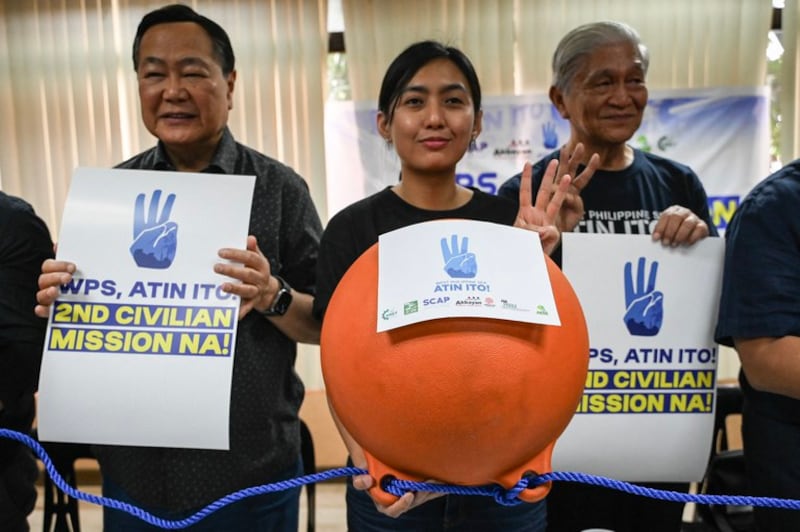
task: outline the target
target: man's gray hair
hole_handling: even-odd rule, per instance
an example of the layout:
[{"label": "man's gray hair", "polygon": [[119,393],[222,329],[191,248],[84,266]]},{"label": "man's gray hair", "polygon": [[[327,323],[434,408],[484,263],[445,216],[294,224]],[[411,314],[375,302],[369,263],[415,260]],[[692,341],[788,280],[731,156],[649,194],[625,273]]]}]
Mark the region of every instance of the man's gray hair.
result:
[{"label": "man's gray hair", "polygon": [[553,76],[553,85],[565,94],[569,92],[575,77],[580,70],[588,56],[598,48],[609,45],[629,43],[636,49],[641,60],[645,76],[649,65],[649,54],[638,33],[635,29],[621,22],[607,21],[601,21],[582,25],[568,32],[560,41],[554,53],[552,62]]}]

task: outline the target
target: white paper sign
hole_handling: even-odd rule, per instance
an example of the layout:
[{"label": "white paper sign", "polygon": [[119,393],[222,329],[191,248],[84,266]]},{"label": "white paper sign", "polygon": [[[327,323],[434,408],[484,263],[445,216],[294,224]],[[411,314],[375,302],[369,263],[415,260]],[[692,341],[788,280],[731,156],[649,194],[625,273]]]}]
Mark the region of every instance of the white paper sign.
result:
[{"label": "white paper sign", "polygon": [[64,211],[56,258],[76,263],[78,269],[51,309],[40,379],[38,430],[41,440],[52,441],[218,449],[228,449],[230,392],[239,299],[218,290],[220,284],[231,279],[213,273],[213,265],[221,260],[216,253],[223,247],[245,248],[255,178],[251,176],[82,168],[75,171]]},{"label": "white paper sign", "polygon": [[645,236],[567,233],[563,235],[563,270],[580,299],[588,324],[590,340],[590,364],[585,391],[574,418],[555,446],[553,468],[558,471],[579,471],[630,481],[692,482],[702,478],[710,451],[713,426],[718,350],[713,338],[718,306],[725,241],[721,238],[708,238],[690,247],[667,248]]},{"label": "white paper sign", "polygon": [[381,235],[379,241],[378,332],[431,319],[454,317],[483,317],[552,325],[561,325],[558,315],[538,233],[483,221],[447,219],[416,224]]}]

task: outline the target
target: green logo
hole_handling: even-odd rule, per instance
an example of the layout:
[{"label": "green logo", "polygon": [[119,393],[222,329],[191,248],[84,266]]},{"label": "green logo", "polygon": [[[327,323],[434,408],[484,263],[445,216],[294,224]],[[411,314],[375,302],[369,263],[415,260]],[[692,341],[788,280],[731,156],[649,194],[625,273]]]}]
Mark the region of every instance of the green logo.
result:
[{"label": "green logo", "polygon": [[404,315],[412,314],[418,312],[419,308],[418,302],[419,301],[415,300],[404,304]]}]

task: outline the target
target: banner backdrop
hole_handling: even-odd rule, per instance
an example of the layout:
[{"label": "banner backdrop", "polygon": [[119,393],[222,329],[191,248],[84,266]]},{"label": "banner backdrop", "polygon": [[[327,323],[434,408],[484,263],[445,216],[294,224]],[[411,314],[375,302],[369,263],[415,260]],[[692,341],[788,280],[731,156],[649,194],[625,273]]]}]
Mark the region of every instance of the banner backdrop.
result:
[{"label": "banner backdrop", "polygon": [[[634,147],[670,158],[690,166],[702,180],[708,195],[712,219],[720,231],[724,231],[742,196],[769,173],[769,102],[767,88],[719,88],[715,89],[669,90],[651,91],[642,124],[630,142]],[[560,116],[546,95],[486,97],[483,103],[483,129],[473,148],[459,164],[457,178],[460,184],[494,193],[505,180],[521,171],[524,161],[534,162],[563,144],[569,136],[569,123]],[[328,102],[325,121],[328,200],[328,212],[331,216],[349,204],[395,183],[399,175],[400,163],[392,148],[378,135],[376,124],[377,105],[373,102]]]}]

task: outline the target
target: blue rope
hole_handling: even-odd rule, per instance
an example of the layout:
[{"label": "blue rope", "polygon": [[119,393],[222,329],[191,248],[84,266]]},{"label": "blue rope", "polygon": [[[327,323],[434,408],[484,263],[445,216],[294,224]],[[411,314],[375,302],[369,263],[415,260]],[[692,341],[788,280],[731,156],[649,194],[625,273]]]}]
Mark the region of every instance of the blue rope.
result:
[{"label": "blue rope", "polygon": [[614,489],[628,493],[662,500],[686,503],[690,502],[707,505],[725,505],[748,506],[769,507],[794,510],[800,510],[800,500],[771,497],[757,497],[753,496],[693,494],[648,488],[604,477],[575,472],[552,472],[541,475],[535,478],[536,485],[553,480],[559,481],[578,482]]},{"label": "blue rope", "polygon": [[[460,486],[395,479],[389,479],[380,485],[386,492],[399,497],[410,491],[428,491],[447,494],[492,496],[500,505],[511,506],[524,502],[517,496],[524,490],[552,481],[578,482],[613,489],[631,494],[669,501],[713,505],[728,505],[770,507],[800,511],[800,500],[765,497],[694,494],[648,488],[605,477],[576,472],[552,472],[539,475],[524,476],[516,485],[509,489],[505,489],[498,485],[472,486]],[[214,501],[191,516],[180,520],[165,520],[128,503],[80,491],[69,485],[58,472],[42,446],[34,439],[28,435],[0,427],[0,436],[20,442],[29,447],[43,463],[48,475],[61,491],[76,499],[126,512],[155,526],[165,529],[181,529],[193,525],[219,509],[245,498],[300,487],[309,484],[347,476],[367,474],[367,470],[354,467],[342,467],[273,483],[243,489]]]},{"label": "blue rope", "polygon": [[60,490],[73,498],[98,505],[123,511],[135,516],[144,521],[158,527],[165,529],[182,529],[192,525],[218,510],[242,499],[262,494],[275,492],[298,487],[316,482],[328,480],[340,477],[367,473],[362,468],[346,467],[254,487],[246,488],[225,496],[211,503],[194,514],[186,518],[178,520],[167,520],[154,515],[128,503],[80,491],[69,485],[58,472],[43,447],[34,439],[28,435],[7,429],[0,429],[0,436],[20,442],[29,447],[37,456],[41,460],[48,475]]},{"label": "blue rope", "polygon": [[711,505],[729,505],[769,507],[796,510],[800,510],[800,500],[751,496],[694,494],[648,488],[605,477],[576,472],[553,472],[521,479],[513,488],[507,490],[496,485],[491,485],[475,487],[457,486],[394,479],[383,486],[384,490],[393,495],[401,496],[408,491],[427,491],[465,495],[477,495],[492,496],[501,505],[515,505],[523,502],[517,496],[523,489],[532,488],[549,481],[579,482],[621,491],[631,494],[669,501],[686,503],[690,502]]}]

